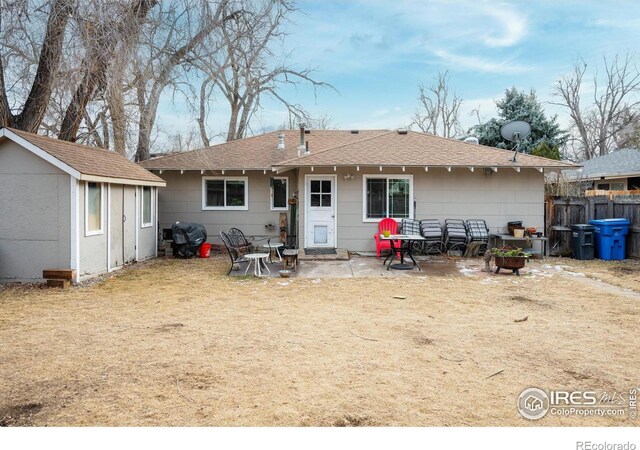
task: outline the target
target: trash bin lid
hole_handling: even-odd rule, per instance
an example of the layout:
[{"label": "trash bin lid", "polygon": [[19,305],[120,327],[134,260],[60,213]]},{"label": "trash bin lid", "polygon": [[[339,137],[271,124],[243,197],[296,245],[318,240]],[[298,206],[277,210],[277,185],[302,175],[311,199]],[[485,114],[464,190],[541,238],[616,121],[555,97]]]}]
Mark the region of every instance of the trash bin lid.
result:
[{"label": "trash bin lid", "polygon": [[610,219],[595,219],[589,220],[589,223],[594,225],[605,226],[610,225],[608,226],[617,225],[629,225],[630,223],[628,219],[622,218],[612,218]]},{"label": "trash bin lid", "polygon": [[570,227],[572,230],[576,230],[593,231],[595,227],[594,225],[586,224],[571,224]]}]

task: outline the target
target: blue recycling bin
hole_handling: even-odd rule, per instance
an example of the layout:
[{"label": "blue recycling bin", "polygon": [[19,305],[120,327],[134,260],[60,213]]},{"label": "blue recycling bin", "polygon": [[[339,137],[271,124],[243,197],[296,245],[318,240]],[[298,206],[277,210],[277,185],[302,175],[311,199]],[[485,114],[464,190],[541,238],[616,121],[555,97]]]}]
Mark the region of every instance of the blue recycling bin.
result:
[{"label": "blue recycling bin", "polygon": [[615,219],[607,219],[589,220],[589,223],[595,226],[595,251],[596,257],[602,260],[621,260],[626,258],[626,236],[628,233],[630,222],[626,219],[620,217]]}]

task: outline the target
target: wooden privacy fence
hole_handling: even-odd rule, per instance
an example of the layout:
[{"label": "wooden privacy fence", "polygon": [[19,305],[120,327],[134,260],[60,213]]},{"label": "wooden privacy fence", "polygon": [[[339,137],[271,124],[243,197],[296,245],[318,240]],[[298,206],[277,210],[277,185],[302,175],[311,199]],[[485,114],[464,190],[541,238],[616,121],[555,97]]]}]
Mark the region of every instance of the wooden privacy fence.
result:
[{"label": "wooden privacy fence", "polygon": [[626,218],[630,223],[629,233],[627,237],[627,257],[634,258],[640,258],[640,195],[618,195],[614,196],[602,195],[603,196],[579,197],[546,197],[545,202],[545,235],[549,237],[550,254],[556,256],[560,255],[567,256],[571,254],[570,245],[571,235],[569,225],[587,223],[591,219]]}]

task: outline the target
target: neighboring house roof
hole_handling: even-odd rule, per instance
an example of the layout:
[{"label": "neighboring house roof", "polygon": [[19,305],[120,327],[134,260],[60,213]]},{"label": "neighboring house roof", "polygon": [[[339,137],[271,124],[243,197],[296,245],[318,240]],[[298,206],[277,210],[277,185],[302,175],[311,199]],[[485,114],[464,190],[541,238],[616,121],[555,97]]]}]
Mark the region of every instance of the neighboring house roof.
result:
[{"label": "neighboring house roof", "polygon": [[[575,168],[577,165],[519,153],[516,164],[512,162],[513,151],[499,149],[411,131],[404,133],[387,130],[362,130],[356,133],[350,130],[312,130],[304,136],[309,145],[309,154],[298,155],[299,130],[281,130],[179,154],[168,155],[139,163],[145,168],[156,170],[262,170],[268,169],[307,166],[362,166],[477,167],[531,167],[539,169]],[[285,134],[285,150],[277,150],[278,134]]]},{"label": "neighboring house roof", "polygon": [[0,129],[0,138],[6,138],[37,154],[76,178],[91,181],[103,181],[116,182],[120,184],[141,184],[162,186],[166,185],[165,181],[116,152],[69,142],[5,127]]},{"label": "neighboring house roof", "polygon": [[564,176],[570,179],[578,178],[587,179],[598,179],[602,177],[610,178],[634,176],[640,176],[640,149],[621,149],[611,153],[588,160],[582,162],[582,168],[578,170],[567,170],[562,172]]}]

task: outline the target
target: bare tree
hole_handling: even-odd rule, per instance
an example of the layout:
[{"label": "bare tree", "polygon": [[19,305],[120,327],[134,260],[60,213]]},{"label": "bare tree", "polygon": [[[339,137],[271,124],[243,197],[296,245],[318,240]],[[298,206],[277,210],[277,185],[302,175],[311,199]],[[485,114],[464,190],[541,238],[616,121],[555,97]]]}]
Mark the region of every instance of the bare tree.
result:
[{"label": "bare tree", "polygon": [[583,78],[587,70],[587,65],[582,59],[576,63],[572,74],[565,76],[554,85],[554,94],[562,100],[554,104],[568,108],[573,127],[573,144],[577,145],[584,159],[589,159],[606,154],[615,149],[620,141],[621,133],[636,126],[640,118],[640,74],[631,56],[628,54],[621,58],[617,55],[609,62],[604,56],[604,86],[599,83],[597,72],[593,75],[593,93],[592,102],[585,107],[582,103],[584,93]]},{"label": "bare tree", "polygon": [[450,94],[449,82],[450,78],[448,71],[438,73],[434,79],[434,83],[429,88],[420,83],[418,99],[420,103],[420,109],[414,114],[412,125],[415,124],[422,132],[445,137],[454,137],[462,132],[459,117],[459,109],[463,100],[454,93]]},{"label": "bare tree", "polygon": [[315,92],[318,87],[333,87],[328,83],[317,81],[312,77],[312,70],[308,68],[297,70],[284,63],[272,64],[276,56],[272,48],[284,37],[283,25],[294,9],[290,0],[266,0],[261,2],[250,2],[245,13],[223,23],[220,30],[223,47],[222,52],[204,65],[215,68],[204,71],[206,78],[202,81],[198,108],[201,139],[205,145],[209,142],[206,127],[207,104],[215,93],[221,93],[228,103],[230,115],[226,135],[227,142],[245,137],[250,131],[252,117],[260,107],[263,96],[268,96],[285,106],[290,113],[301,118],[310,117],[301,105],[292,102],[281,95],[280,88],[285,85],[311,84]]},{"label": "bare tree", "polygon": [[[73,9],[73,0],[54,0],[49,4],[41,5],[41,9],[49,6],[46,27],[32,84],[27,96],[17,107],[11,107],[8,99],[12,89],[6,85],[4,65],[4,61],[11,61],[11,56],[0,58],[0,125],[12,127],[31,132],[37,131],[43,119],[47,109],[54,85],[54,79],[62,58],[62,48],[68,21]],[[11,21],[9,28],[21,23],[29,16],[30,5],[28,1],[11,3],[3,0],[0,13],[0,28],[4,29],[6,19]],[[16,30],[9,29],[9,33],[3,32],[1,36],[3,44],[3,53],[7,52],[15,54],[20,51],[18,45],[12,46],[6,44],[18,43],[9,39],[9,35]]]}]

